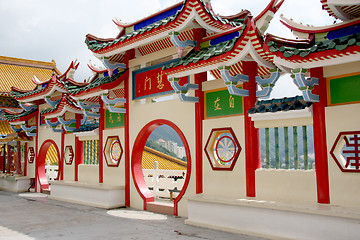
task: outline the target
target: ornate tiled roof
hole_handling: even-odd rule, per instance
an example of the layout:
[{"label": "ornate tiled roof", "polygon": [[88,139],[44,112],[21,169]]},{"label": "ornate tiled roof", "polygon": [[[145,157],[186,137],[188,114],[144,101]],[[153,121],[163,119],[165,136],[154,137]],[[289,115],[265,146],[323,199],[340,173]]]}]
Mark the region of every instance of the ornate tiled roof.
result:
[{"label": "ornate tiled roof", "polygon": [[187,163],[162,153],[150,148],[145,146],[144,149],[142,159],[142,168],[145,169],[154,169],[154,162],[156,161],[158,162],[158,166],[160,170],[187,170]]},{"label": "ornate tiled roof", "polygon": [[286,58],[289,58],[293,56],[298,56],[305,59],[309,54],[321,52],[329,50],[333,50],[342,51],[352,46],[356,46],[360,47],[360,33],[357,33],[346,36],[329,40],[320,41],[314,42],[312,45],[310,42],[307,44],[300,44],[291,46],[285,43],[281,43],[275,39],[267,42],[270,52],[274,53],[278,56],[281,55]]},{"label": "ornate tiled roof", "polygon": [[52,144],[48,149],[47,154],[46,152],[46,157],[45,159],[50,161],[50,164],[58,163],[58,153],[56,149],[54,144]]},{"label": "ornate tiled roof", "polygon": [[14,99],[10,97],[8,97],[0,96],[0,108],[20,108],[20,107],[17,101]]},{"label": "ornate tiled roof", "polygon": [[10,127],[9,123],[6,121],[0,121],[0,135],[7,135],[13,133],[15,132],[10,128]]},{"label": "ornate tiled roof", "polygon": [[76,132],[74,133],[78,132],[89,132],[94,130],[98,128],[99,127],[99,123],[93,123],[95,124],[90,124],[82,125],[77,129],[72,132]]},{"label": "ornate tiled roof", "polygon": [[25,101],[32,101],[42,99],[46,96],[49,96],[55,92],[55,91],[66,92],[66,89],[64,88],[64,84],[69,82],[73,82],[73,75],[79,65],[76,61],[72,61],[70,65],[63,75],[59,75],[53,74],[51,78],[44,82],[41,82],[37,79],[33,78],[33,82],[35,83],[35,87],[31,90],[26,90],[20,89],[16,86],[12,87],[11,95],[18,100]]},{"label": "ornate tiled roof", "polygon": [[201,19],[203,23],[209,26],[209,28],[216,29],[220,32],[235,27],[241,26],[242,22],[237,19],[228,18],[230,19],[223,18],[218,15],[214,14],[210,4],[201,0],[185,0],[183,4],[177,4],[170,8],[160,12],[133,25],[126,25],[116,24],[127,29],[121,32],[117,38],[113,39],[100,39],[90,35],[88,35],[85,41],[91,51],[101,54],[115,50],[141,40],[149,38],[159,34],[160,38],[164,37],[170,29],[184,30],[182,29],[177,29],[180,26],[182,26],[194,10]]},{"label": "ornate tiled roof", "polygon": [[185,66],[189,64],[190,63],[196,63],[202,60],[207,60],[212,57],[218,56],[232,50],[235,44],[235,43],[239,37],[235,37],[235,38],[222,42],[219,43],[215,45],[203,48],[198,51],[193,51],[179,61],[175,62],[172,63],[163,67],[163,69],[168,69],[179,66]]},{"label": "ornate tiled roof", "polygon": [[332,16],[338,19],[346,20],[360,17],[360,1],[357,0],[349,1],[346,3],[344,3],[344,0],[331,0],[333,1],[325,0],[320,0],[322,4],[322,8],[328,12],[330,16]]},{"label": "ornate tiled roof", "polygon": [[65,87],[69,93],[69,94],[74,95],[75,95],[81,92],[85,92],[101,86],[101,85],[111,83],[115,81],[121,77],[126,71],[127,73],[127,69],[115,69],[111,77],[109,76],[108,72],[100,73],[98,74],[92,79],[90,83],[86,84],[79,85],[75,85],[69,82],[65,83]]},{"label": "ornate tiled roof", "polygon": [[55,114],[59,116],[64,114],[64,111],[69,111],[77,113],[82,113],[82,111],[80,107],[77,104],[74,99],[73,99],[67,94],[63,94],[63,95],[60,101],[53,107],[42,110],[40,114],[43,116],[53,115]]},{"label": "ornate tiled roof", "polygon": [[13,114],[9,112],[5,111],[4,110],[3,115],[4,119],[10,122],[11,122],[22,119],[23,118],[32,117],[37,111],[37,109],[33,109],[35,110],[28,111],[24,111],[18,114]]},{"label": "ornate tiled roof", "polygon": [[[254,21],[250,16],[245,21],[242,27],[236,28],[228,32],[212,36],[203,40],[200,44],[201,48],[195,52],[194,50],[178,61],[163,67],[167,75],[171,77],[180,77],[198,73],[199,72],[211,70],[213,75],[218,76],[218,67],[223,66],[233,66],[235,70],[233,70],[232,74],[243,73],[242,65],[241,61],[250,54],[259,64],[259,75],[265,75],[269,73],[268,68],[276,68],[272,63],[273,56],[271,52],[266,53],[266,52],[263,48],[263,39],[259,34]],[[262,68],[260,70],[260,64]]]},{"label": "ornate tiled roof", "polygon": [[35,76],[42,82],[47,80],[52,77],[53,72],[58,74],[61,73],[57,70],[55,62],[47,62],[37,61],[15,58],[0,56],[0,92],[10,92],[12,86],[16,86],[19,88],[26,90],[30,90],[34,89],[35,85],[31,79]]},{"label": "ornate tiled roof", "polygon": [[255,106],[248,111],[249,114],[259,113],[272,112],[287,111],[304,109],[311,106],[312,102],[305,102],[302,96],[297,96],[295,97],[287,97],[279,99],[263,100],[256,102]]}]

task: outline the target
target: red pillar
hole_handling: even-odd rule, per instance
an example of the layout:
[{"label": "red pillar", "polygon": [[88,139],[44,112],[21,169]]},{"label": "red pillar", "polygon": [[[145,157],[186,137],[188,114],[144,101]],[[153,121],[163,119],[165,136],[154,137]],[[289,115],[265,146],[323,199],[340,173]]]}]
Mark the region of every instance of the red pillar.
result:
[{"label": "red pillar", "polygon": [[16,167],[16,174],[20,174],[18,175],[22,174],[21,163],[21,148],[20,141],[17,141],[17,152]]},{"label": "red pillar", "polygon": [[207,72],[202,72],[204,73],[195,74],[195,83],[199,85],[198,90],[195,91],[195,97],[199,97],[199,101],[195,105],[195,142],[196,150],[195,148],[196,162],[195,160],[196,168],[196,193],[199,194],[203,192],[203,131],[204,109],[204,95],[202,89],[202,82],[207,81]]},{"label": "red pillar", "polygon": [[28,148],[28,144],[29,143],[25,142],[25,147],[24,162],[24,176],[27,176],[27,170],[28,156],[27,157],[28,152],[27,154]]},{"label": "red pillar", "polygon": [[[126,101],[125,106],[126,111],[124,119],[125,131],[124,130],[125,138],[125,144],[124,148],[125,152],[125,205],[130,208],[130,171],[131,173],[130,164],[130,137],[129,133],[130,129],[130,123],[129,116],[130,112],[129,105],[130,100],[129,93],[130,89],[129,88],[129,83],[130,79],[125,79],[124,83],[125,93],[125,97]],[[124,63],[125,63],[128,68],[129,66],[129,61],[134,58],[135,58],[135,49],[131,49],[126,52],[124,58]]]},{"label": "red pillar", "polygon": [[7,161],[6,172],[9,173],[11,172],[11,164],[12,160],[11,151],[11,147],[8,143],[7,159]]},{"label": "red pillar", "polygon": [[40,123],[39,110],[36,115],[36,126],[37,126],[36,130],[36,134],[35,149],[35,160],[34,158],[35,164],[35,192],[37,192],[38,180],[38,160],[37,162],[38,156],[38,151],[39,151],[38,147],[39,129]]},{"label": "red pillar", "polygon": [[326,136],[326,131],[325,108],[327,105],[327,99],[326,80],[323,75],[323,68],[315,68],[310,70],[311,77],[315,77],[319,79],[319,85],[315,86],[312,92],[319,95],[320,102],[313,102],[313,121],[314,137],[315,159],[316,178],[317,184],[317,191],[318,203],[326,204],[330,204],[329,186],[328,163],[328,156]]},{"label": "red pillar", "polygon": [[243,98],[244,113],[245,141],[246,182],[246,195],[249,197],[256,197],[255,184],[255,170],[261,167],[260,154],[259,134],[259,130],[254,127],[254,123],[249,116],[248,112],[255,104],[257,99],[256,94],[257,85],[255,79],[257,72],[257,63],[244,61],[243,64],[244,74],[249,76],[249,81],[243,84],[243,88],[249,90],[249,96]]},{"label": "red pillar", "polygon": [[[78,137],[75,137],[75,181],[78,181],[78,166],[79,164],[83,164],[84,160],[84,146],[82,141],[80,141]],[[81,124],[82,115],[81,114],[77,114],[75,115],[76,121],[76,126],[77,130],[80,126]]]},{"label": "red pillar", "polygon": [[57,178],[57,180],[63,180],[64,172],[64,164],[65,146],[65,131],[66,130],[62,129],[63,130],[61,134],[61,144],[59,164],[59,172]]},{"label": "red pillar", "polygon": [[103,183],[103,166],[104,168],[103,159],[103,133],[105,121],[105,116],[104,112],[103,103],[102,99],[100,97],[99,104],[100,102],[100,107],[99,111],[100,115],[99,124],[99,183]]},{"label": "red pillar", "polygon": [[[203,131],[204,109],[204,97],[202,89],[202,82],[207,81],[207,72],[202,72],[204,73],[194,74],[194,80],[195,84],[198,84],[198,90],[195,91],[195,97],[199,97],[199,101],[195,105],[195,154],[196,176],[196,194],[199,194],[203,192]],[[195,51],[199,50],[200,46],[200,42],[206,35],[206,30],[202,28],[193,29],[193,35],[194,41],[197,41],[197,46],[195,47]]]},{"label": "red pillar", "polygon": [[1,148],[2,156],[0,158],[0,170],[4,172],[2,173],[5,173],[5,143]]}]

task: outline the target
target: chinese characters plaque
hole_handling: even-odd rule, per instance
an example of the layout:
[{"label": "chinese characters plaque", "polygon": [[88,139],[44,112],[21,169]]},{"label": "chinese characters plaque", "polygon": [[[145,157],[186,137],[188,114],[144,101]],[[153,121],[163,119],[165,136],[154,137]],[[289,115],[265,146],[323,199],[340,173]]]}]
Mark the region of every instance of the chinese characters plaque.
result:
[{"label": "chinese characters plaque", "polygon": [[[169,64],[174,61],[170,61],[168,62],[140,69],[133,72],[133,99],[145,98],[147,97],[164,95],[169,94],[174,91],[167,79],[167,76],[162,69],[163,66]],[[188,83],[188,77],[184,77],[180,79],[179,85],[183,85]]]},{"label": "chinese characters plaque", "polygon": [[230,95],[227,89],[222,89],[224,90],[217,90],[213,91],[205,92],[205,116],[206,118],[217,117],[229,116],[234,115],[243,114],[243,110],[242,97],[233,95]]}]

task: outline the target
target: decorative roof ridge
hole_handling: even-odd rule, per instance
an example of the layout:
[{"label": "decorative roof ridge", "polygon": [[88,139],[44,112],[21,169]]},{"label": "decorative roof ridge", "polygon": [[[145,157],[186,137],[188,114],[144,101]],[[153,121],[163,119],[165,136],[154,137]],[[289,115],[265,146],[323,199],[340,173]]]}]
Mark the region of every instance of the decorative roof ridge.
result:
[{"label": "decorative roof ridge", "polygon": [[33,91],[34,91],[34,89],[32,90],[26,90],[20,89],[15,86],[12,86],[11,89],[10,96],[12,96],[11,92],[23,93],[27,93]]},{"label": "decorative roof ridge", "polygon": [[245,23],[241,26],[238,26],[234,28],[226,30],[226,31],[219,33],[214,34],[203,38],[201,42],[200,43],[200,44],[207,41],[221,37],[232,33],[240,30],[244,29],[245,26],[246,28],[246,21],[243,22]]},{"label": "decorative roof ridge", "polygon": [[[356,33],[354,34],[348,35],[328,40],[318,41],[309,43],[309,45],[298,45],[284,41],[272,41],[271,38],[267,39],[264,48],[268,51],[274,54],[283,58],[299,57],[304,58],[308,57],[310,54],[322,52],[327,51],[333,51],[328,54],[333,55],[338,54],[344,51],[351,52],[359,51],[360,43],[360,33]],[[280,46],[277,44],[280,43]]]},{"label": "decorative roof ridge", "polygon": [[72,61],[69,66],[67,70],[61,75],[56,78],[61,79],[64,81],[64,80],[66,81],[70,79],[73,80],[73,76],[78,67],[80,63],[81,62],[77,62],[77,60],[73,61]]},{"label": "decorative roof ridge", "polygon": [[[113,72],[112,76],[109,76],[108,72],[101,73],[96,75],[92,78],[93,79],[82,86],[71,85],[70,87],[67,83],[67,85],[64,85],[70,95],[75,95],[79,93],[79,92],[86,91],[99,87],[103,87],[108,84],[114,82],[120,78],[127,72],[128,72],[128,68],[124,69],[115,69]],[[105,80],[105,82],[104,83],[104,79],[109,79],[110,81]],[[102,77],[100,77],[100,74],[102,75]]]},{"label": "decorative roof ridge", "polygon": [[316,27],[308,25],[304,25],[300,23],[295,22],[294,20],[290,19],[287,18],[282,15],[279,16],[283,19],[279,21],[288,28],[293,31],[304,33],[314,34],[315,33],[324,33],[330,31],[335,30],[354,25],[360,23],[360,18],[358,18],[351,20],[338,23],[331,25],[320,26]]},{"label": "decorative roof ridge", "polygon": [[70,79],[68,79],[67,82],[68,83],[72,84],[70,85],[78,86],[80,87],[85,86],[91,83],[89,82],[78,82],[74,80]]},{"label": "decorative roof ridge", "polygon": [[286,45],[295,47],[295,46],[299,47],[306,48],[310,47],[315,41],[315,37],[313,35],[309,36],[309,39],[290,39],[284,38],[274,35],[267,33],[265,37],[265,43],[267,46],[269,42],[272,41]]},{"label": "decorative roof ridge", "polygon": [[[12,115],[18,115],[22,113],[24,111],[21,112],[13,111],[7,108],[1,109],[4,110],[2,111]],[[30,111],[35,111],[36,109],[36,108],[32,110]]]},{"label": "decorative roof ridge", "polygon": [[56,62],[53,60],[50,62],[41,61],[24,59],[20,58],[8,57],[4,56],[0,56],[0,64],[18,65],[19,66],[30,67],[48,69],[53,69],[57,71],[58,71],[56,68]]},{"label": "decorative roof ridge", "polygon": [[247,17],[247,16],[251,14],[251,12],[250,11],[245,9],[240,12],[239,13],[227,16],[219,15],[220,18],[229,20],[230,21],[237,19],[243,19]]},{"label": "decorative roof ridge", "polygon": [[41,116],[43,114],[48,114],[53,112],[59,108],[59,107],[64,105],[65,104],[69,104],[77,110],[80,110],[81,112],[81,108],[77,105],[75,100],[67,93],[63,93],[63,94],[59,102],[53,107],[45,109],[40,112]]},{"label": "decorative roof ridge", "polygon": [[[261,18],[269,11],[273,12],[275,14],[282,5],[284,1],[285,0],[271,0],[269,4],[266,7],[259,15],[255,17],[255,21],[257,21]],[[279,3],[276,2],[280,1],[279,2]]]},{"label": "decorative roof ridge", "polygon": [[133,26],[139,23],[143,22],[159,15],[163,13],[173,9],[182,5],[187,1],[185,0],[168,7],[155,13],[148,16],[144,18],[129,24],[123,23],[116,19],[114,20],[113,18],[113,22],[119,27],[125,28]]},{"label": "decorative roof ridge", "polygon": [[3,109],[5,110],[4,113],[3,117],[8,121],[13,121],[21,118],[22,117],[28,116],[37,112],[38,110],[37,108],[29,111],[25,111],[25,110],[22,112],[15,114],[14,115],[12,111],[5,111],[8,109]]},{"label": "decorative roof ridge", "polygon": [[[123,49],[124,51],[132,47],[136,47],[141,44],[144,44],[144,41],[158,37],[162,37],[171,30],[170,27],[175,28],[172,30],[181,31],[185,26],[181,24],[188,24],[186,20],[189,16],[197,18],[191,14],[194,9],[201,19],[201,23],[205,25],[204,28],[208,27],[216,32],[214,29],[218,29],[218,33],[228,29],[236,27],[243,23],[235,21],[230,21],[226,19],[222,19],[219,15],[215,15],[211,8],[211,3],[200,0],[185,0],[181,9],[169,16],[165,16],[161,19],[156,19],[150,22],[133,29],[111,42],[103,43],[99,43],[95,40],[90,41],[86,37],[85,42],[90,50],[96,54],[108,56],[119,53]],[[213,19],[207,21],[202,18],[208,18]],[[202,6],[197,7],[197,3]],[[151,34],[152,38],[147,37]]]},{"label": "decorative roof ridge", "polygon": [[86,37],[87,40],[90,41],[95,41],[93,40],[103,43],[111,42],[113,41],[119,37],[119,35],[115,38],[102,38],[95,36],[91,34],[87,34]]}]

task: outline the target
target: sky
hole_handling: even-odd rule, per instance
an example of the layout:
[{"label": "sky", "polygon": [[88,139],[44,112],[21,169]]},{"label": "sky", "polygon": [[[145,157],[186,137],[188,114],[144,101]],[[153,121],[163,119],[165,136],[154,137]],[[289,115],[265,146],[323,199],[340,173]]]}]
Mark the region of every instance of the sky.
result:
[{"label": "sky", "polygon": [[[5,56],[44,61],[55,60],[59,71],[64,72],[72,61],[76,59],[81,63],[75,75],[75,81],[82,81],[93,75],[87,65],[90,59],[98,66],[103,66],[93,55],[84,42],[86,34],[90,33],[98,37],[105,38],[115,37],[119,31],[111,19],[116,18],[126,23],[130,23],[146,17],[180,1],[177,0],[133,0],[129,1],[119,0],[105,0],[99,1],[84,0],[0,0],[0,28],[1,32],[0,43],[0,55]],[[320,0],[286,0],[273,19],[267,32],[283,37],[293,38],[291,32],[279,22],[281,14],[298,22],[319,26],[333,24],[335,18],[328,16],[326,11],[322,10]],[[223,15],[230,15],[240,12],[243,8],[248,10],[256,17],[266,6],[270,0],[211,0],[214,12]],[[287,80],[279,81],[275,87],[271,97],[289,96],[301,93]]]}]

